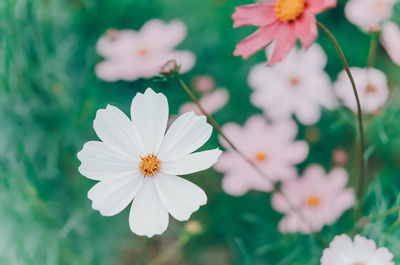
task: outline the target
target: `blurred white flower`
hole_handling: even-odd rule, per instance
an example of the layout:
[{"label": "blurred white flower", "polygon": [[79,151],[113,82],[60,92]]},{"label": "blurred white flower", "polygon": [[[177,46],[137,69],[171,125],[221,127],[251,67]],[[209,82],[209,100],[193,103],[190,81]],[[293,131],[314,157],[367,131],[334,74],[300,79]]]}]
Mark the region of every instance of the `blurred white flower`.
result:
[{"label": "blurred white flower", "polygon": [[345,234],[339,235],[341,236],[336,236],[330,244],[329,248],[325,249],[322,256],[321,261],[321,265],[394,265],[393,258],[393,254],[389,252],[387,248],[382,247],[378,249],[375,242],[359,235],[356,235],[353,242],[351,238]]},{"label": "blurred white flower", "polygon": [[119,31],[114,29],[110,30],[98,40],[97,47],[97,52],[106,59],[96,65],[96,75],[100,78],[107,81],[114,81],[121,80],[132,81],[141,78],[150,78],[159,73],[163,65],[170,59],[175,59],[181,67],[180,72],[183,73],[189,71],[194,65],[195,61],[195,57],[193,53],[189,51],[174,51],[175,47],[181,43],[186,35],[186,27],[181,21],[176,20],[166,23],[157,19],[153,19],[146,22],[139,31],[131,30],[123,30]]},{"label": "blurred white flower", "polygon": [[263,63],[257,65],[252,68],[249,74],[248,81],[249,85],[254,91],[251,96],[251,102],[264,110],[265,115],[273,120],[290,119],[293,113],[301,123],[308,125],[314,124],[319,121],[321,114],[321,106],[328,108],[333,108],[336,104],[336,100],[334,95],[331,90],[331,82],[329,76],[324,71],[327,62],[327,58],[321,47],[314,43],[307,51],[301,50],[294,48],[286,58],[285,60],[272,66],[268,67]]},{"label": "blurred white flower", "polygon": [[295,141],[298,130],[297,125],[293,120],[281,121],[269,125],[262,116],[253,116],[247,121],[243,127],[233,123],[230,123],[223,126],[223,131],[232,142],[236,145],[238,149],[255,163],[270,179],[263,178],[258,172],[233,150],[225,141],[221,139],[221,143],[228,150],[222,154],[219,160],[215,165],[215,169],[225,174],[222,184],[224,191],[232,195],[238,196],[242,195],[251,189],[262,191],[270,191],[273,187],[273,181],[290,179],[297,177],[297,169],[295,165],[304,161],[308,155],[309,149],[306,141]]},{"label": "blurred white flower", "polygon": [[[212,114],[216,112],[224,106],[225,106],[228,101],[229,97],[229,92],[225,89],[216,89],[218,90],[204,94],[199,101],[200,104],[205,111],[207,113],[211,115]],[[181,106],[179,112],[182,113],[192,111],[199,115],[203,114],[202,113],[195,103],[191,102],[187,102]]]},{"label": "blurred white flower", "polygon": [[367,32],[377,32],[381,30],[382,23],[386,20],[390,19],[392,15],[393,11],[393,7],[397,0],[351,0],[346,3],[345,9],[345,13],[346,17],[349,21],[362,29]]},{"label": "blurred white flower", "polygon": [[191,214],[207,201],[206,195],[202,189],[190,182],[175,175],[184,175],[207,169],[216,162],[221,153],[218,149],[192,153],[208,140],[212,132],[212,128],[206,121],[205,116],[197,116],[192,112],[181,115],[171,126],[165,135],[168,116],[168,103],[166,98],[162,93],[157,94],[150,87],[144,94],[138,93],[133,99],[131,107],[131,120],[116,107],[108,105],[106,109],[99,110],[94,121],[94,128],[101,141],[88,141],[78,155],[81,164],[78,171],[87,178],[99,181],[88,193],[88,197],[92,202],[93,209],[99,210],[102,215],[111,216],[119,213],[133,201],[130,212],[129,221],[131,230],[136,234],[150,237],[162,233],[167,229],[169,217],[168,212],[176,219],[180,221],[188,220]]},{"label": "blurred white flower", "polygon": [[[387,101],[389,97],[389,89],[387,85],[387,77],[383,72],[374,68],[364,68],[352,67],[350,69],[354,78],[361,104],[363,112],[370,114],[379,110]],[[356,102],[351,84],[345,71],[343,70],[339,75],[337,80],[334,85],[334,89],[338,97],[342,100],[344,105],[349,108],[354,112],[357,112],[357,107]]]},{"label": "blurred white flower", "polygon": [[381,38],[381,42],[390,57],[394,63],[400,66],[400,27],[396,24],[393,22],[388,22],[386,23],[385,23],[383,28]]},{"label": "blurred white flower", "polygon": [[332,224],[348,209],[354,204],[354,195],[352,189],[346,189],[348,178],[347,172],[342,168],[336,168],[332,170],[327,174],[321,166],[317,165],[311,165],[303,172],[303,177],[289,181],[284,182],[281,188],[281,192],[274,193],[271,202],[274,209],[285,214],[285,217],[279,222],[279,230],[283,233],[289,233],[300,232],[304,234],[321,231],[323,226]]}]

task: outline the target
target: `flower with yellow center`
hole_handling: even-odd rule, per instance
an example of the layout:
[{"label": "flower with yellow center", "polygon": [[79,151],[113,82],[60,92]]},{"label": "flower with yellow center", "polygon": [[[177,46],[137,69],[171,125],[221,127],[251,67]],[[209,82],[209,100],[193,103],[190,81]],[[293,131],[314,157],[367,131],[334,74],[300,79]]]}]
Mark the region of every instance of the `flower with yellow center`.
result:
[{"label": "flower with yellow center", "polygon": [[278,0],[276,3],[275,7],[276,17],[282,22],[292,22],[300,17],[303,13],[306,4],[305,0]]},{"label": "flower with yellow center", "polygon": [[168,117],[168,103],[166,97],[162,94],[158,94],[149,88],[144,94],[138,93],[132,101],[131,110],[131,119],[116,107],[108,105],[106,109],[99,110],[94,121],[94,128],[101,141],[91,141],[85,144],[82,150],[78,153],[78,157],[81,162],[79,169],[82,175],[99,182],[92,187],[88,193],[88,197],[92,202],[93,209],[99,210],[102,215],[109,216],[117,214],[131,204],[129,219],[130,228],[136,234],[151,237],[157,234],[162,234],[168,227],[169,214],[179,221],[185,221],[207,201],[207,197],[204,191],[196,185],[183,178],[176,176],[190,174],[210,168],[217,160],[221,153],[218,149],[196,152],[211,136],[212,128],[207,122],[205,116],[197,116],[192,112],[183,114],[175,120],[166,132]]}]

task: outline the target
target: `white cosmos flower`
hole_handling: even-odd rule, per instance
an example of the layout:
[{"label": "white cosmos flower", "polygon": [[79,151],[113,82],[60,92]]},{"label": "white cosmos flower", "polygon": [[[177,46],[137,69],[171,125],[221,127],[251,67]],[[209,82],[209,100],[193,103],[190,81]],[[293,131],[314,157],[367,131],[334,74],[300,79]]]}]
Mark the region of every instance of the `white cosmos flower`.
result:
[{"label": "white cosmos flower", "polygon": [[169,213],[176,219],[180,221],[188,220],[192,213],[207,202],[207,196],[201,188],[176,175],[184,175],[207,169],[215,163],[222,152],[218,149],[193,153],[208,140],[212,132],[212,128],[206,121],[206,116],[197,116],[192,112],[181,115],[170,127],[166,133],[168,114],[168,103],[165,96],[148,88],[144,94],[139,93],[133,98],[131,108],[131,120],[116,107],[108,105],[106,109],[98,110],[94,123],[94,128],[101,141],[88,141],[77,155],[81,163],[79,169],[80,173],[90,179],[100,181],[88,191],[88,197],[92,202],[93,209],[98,210],[105,216],[111,216],[119,213],[133,201],[130,211],[129,222],[131,230],[136,234],[150,237],[163,233],[168,225]]},{"label": "white cosmos flower", "polygon": [[355,236],[354,243],[348,235],[342,234],[344,235],[336,236],[330,244],[329,248],[325,249],[322,256],[321,261],[321,265],[394,265],[393,258],[393,254],[389,252],[387,248],[382,247],[378,248],[377,247],[375,242],[359,235]]}]

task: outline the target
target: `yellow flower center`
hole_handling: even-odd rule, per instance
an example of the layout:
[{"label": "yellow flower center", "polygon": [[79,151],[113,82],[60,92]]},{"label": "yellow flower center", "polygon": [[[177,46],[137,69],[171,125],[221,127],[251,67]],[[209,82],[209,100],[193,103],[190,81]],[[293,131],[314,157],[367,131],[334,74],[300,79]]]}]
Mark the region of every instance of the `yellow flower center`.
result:
[{"label": "yellow flower center", "polygon": [[369,83],[368,84],[366,88],[366,92],[368,93],[372,93],[376,92],[377,89],[376,88],[373,84]]},{"label": "yellow flower center", "polygon": [[262,152],[256,154],[255,159],[260,162],[265,161],[267,157],[265,153],[260,153]]},{"label": "yellow flower center", "polygon": [[315,196],[312,196],[308,198],[307,201],[307,205],[310,206],[314,207],[320,204],[320,200],[319,198]]},{"label": "yellow flower center", "polygon": [[153,153],[152,154],[148,154],[148,155],[144,157],[140,157],[141,159],[141,161],[139,165],[139,170],[142,171],[145,176],[154,176],[161,168],[161,160],[160,160],[156,157],[158,156]]},{"label": "yellow flower center", "polygon": [[293,77],[290,79],[290,83],[292,87],[297,87],[299,85],[300,81],[297,77]]},{"label": "yellow flower center", "polygon": [[148,50],[144,48],[138,50],[138,54],[141,56],[146,56],[148,54]]},{"label": "yellow flower center", "polygon": [[362,263],[356,263],[353,265],[365,265]]},{"label": "yellow flower center", "polygon": [[282,22],[287,22],[291,23],[295,21],[297,19],[301,17],[305,8],[306,4],[305,0],[278,0],[275,5],[275,9],[276,17]]}]

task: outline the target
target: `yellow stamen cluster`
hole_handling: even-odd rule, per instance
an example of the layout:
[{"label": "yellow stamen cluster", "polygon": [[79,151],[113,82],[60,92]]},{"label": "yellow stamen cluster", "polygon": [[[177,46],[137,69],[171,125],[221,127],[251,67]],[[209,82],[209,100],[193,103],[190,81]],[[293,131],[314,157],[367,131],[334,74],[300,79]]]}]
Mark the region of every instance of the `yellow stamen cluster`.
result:
[{"label": "yellow stamen cluster", "polygon": [[319,198],[315,196],[312,196],[308,198],[306,203],[307,203],[308,206],[310,206],[314,207],[320,204],[320,200]]},{"label": "yellow stamen cluster", "polygon": [[282,22],[293,22],[297,19],[301,17],[305,8],[306,3],[305,0],[278,0],[275,5],[275,9],[276,17]]},{"label": "yellow stamen cluster", "polygon": [[368,84],[366,88],[366,92],[368,93],[372,93],[376,92],[377,89],[376,88],[373,84],[369,83]]},{"label": "yellow stamen cluster", "polygon": [[146,56],[148,54],[148,50],[144,48],[140,49],[139,48],[138,54],[141,56]]},{"label": "yellow stamen cluster", "polygon": [[160,160],[156,157],[158,156],[153,153],[152,154],[148,154],[148,155],[144,157],[140,157],[141,159],[141,161],[139,165],[139,170],[142,171],[145,176],[154,176],[161,168],[161,160]]},{"label": "yellow stamen cluster", "polygon": [[257,161],[261,162],[266,160],[267,157],[265,153],[257,153],[255,157]]}]

